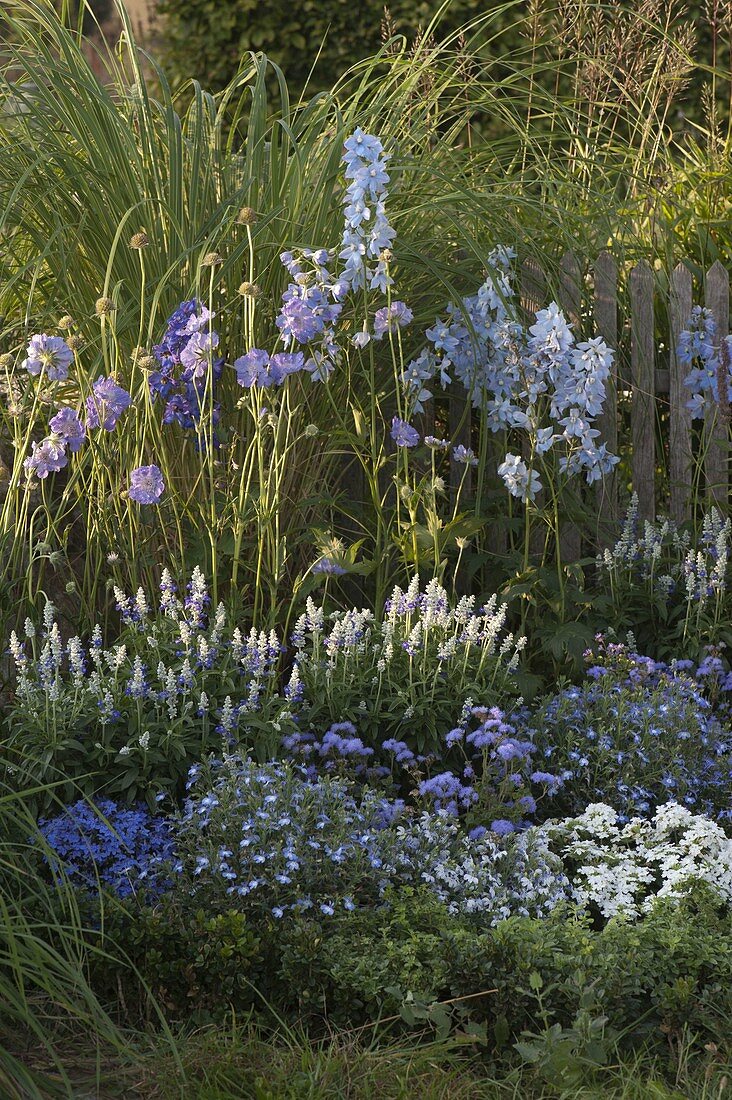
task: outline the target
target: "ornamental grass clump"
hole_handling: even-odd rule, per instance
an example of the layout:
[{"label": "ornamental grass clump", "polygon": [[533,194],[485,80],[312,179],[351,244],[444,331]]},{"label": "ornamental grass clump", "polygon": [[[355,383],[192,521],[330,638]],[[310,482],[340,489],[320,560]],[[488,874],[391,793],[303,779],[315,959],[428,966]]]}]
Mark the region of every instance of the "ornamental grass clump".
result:
[{"label": "ornamental grass clump", "polygon": [[732,777],[732,732],[715,718],[710,702],[703,694],[699,684],[684,672],[629,651],[626,646],[601,643],[598,655],[588,655],[590,665],[585,682],[547,698],[526,721],[542,759],[542,765],[564,780],[552,804],[552,816],[580,814],[588,804],[601,801],[615,808],[622,822],[636,816],[648,816],[670,799],[720,822],[732,821],[729,794]]},{"label": "ornamental grass clump", "polygon": [[493,595],[482,608],[471,595],[452,604],[445,589],[434,579],[422,588],[416,575],[405,590],[395,586],[379,622],[369,609],[334,612],[329,621],[323,609],[308,599],[305,613],[296,621],[291,640],[295,653],[295,663],[285,692],[302,733],[313,732],[318,738],[334,723],[350,721],[366,746],[377,749],[390,739],[406,742],[412,753],[441,755],[444,735],[458,723],[465,705],[496,705],[518,693],[514,678],[524,641],[505,631],[506,610]]}]

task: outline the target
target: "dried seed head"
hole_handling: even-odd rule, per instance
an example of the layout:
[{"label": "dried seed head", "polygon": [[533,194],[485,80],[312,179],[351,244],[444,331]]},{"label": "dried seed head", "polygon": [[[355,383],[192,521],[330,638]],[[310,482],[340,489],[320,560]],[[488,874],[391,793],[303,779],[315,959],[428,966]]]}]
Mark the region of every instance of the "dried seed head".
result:
[{"label": "dried seed head", "polygon": [[129,246],[131,249],[140,250],[149,246],[150,242],[148,235],[143,230],[134,234],[130,239]]},{"label": "dried seed head", "polygon": [[66,341],[67,345],[72,351],[77,352],[84,346],[85,342],[84,337],[80,334],[72,334],[67,337]]},{"label": "dried seed head", "polygon": [[239,224],[247,226],[251,226],[255,224],[257,220],[257,215],[253,208],[244,205],[237,214],[236,222]]},{"label": "dried seed head", "polygon": [[319,429],[316,424],[310,423],[304,429],[304,435],[307,437],[316,437],[319,433]]},{"label": "dried seed head", "polygon": [[241,283],[238,289],[238,293],[243,296],[255,299],[260,297],[262,292],[260,287],[255,283],[246,281]]},{"label": "dried seed head", "polygon": [[5,353],[0,356],[0,369],[7,370],[13,365],[14,361],[14,356],[10,353]]},{"label": "dried seed head", "polygon": [[219,253],[214,251],[206,254],[201,261],[201,267],[211,267],[219,265],[224,262],[224,257]]},{"label": "dried seed head", "polygon": [[100,297],[95,304],[95,312],[97,316],[105,316],[115,311],[116,307],[112,299],[105,297]]},{"label": "dried seed head", "polygon": [[66,331],[70,329],[74,326],[74,322],[73,318],[69,315],[64,315],[59,319],[58,324],[58,328],[62,331]]}]

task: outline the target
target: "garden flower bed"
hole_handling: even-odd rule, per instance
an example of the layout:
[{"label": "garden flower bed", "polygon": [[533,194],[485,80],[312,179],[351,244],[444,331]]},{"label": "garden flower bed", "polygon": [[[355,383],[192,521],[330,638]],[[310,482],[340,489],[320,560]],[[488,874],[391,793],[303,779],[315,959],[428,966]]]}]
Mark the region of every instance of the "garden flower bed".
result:
[{"label": "garden flower bed", "polygon": [[[540,293],[526,282],[585,226],[587,247],[597,244],[593,217],[608,217],[619,261],[642,182],[616,197],[645,155],[632,101],[601,130],[579,108],[567,123],[561,65],[549,131],[529,89],[525,125],[505,169],[486,190],[478,177],[493,155],[484,125],[513,84],[472,78],[485,34],[385,51],[329,93],[290,107],[283,75],[261,56],[220,97],[173,95],[162,71],[128,41],[101,82],[92,73],[78,39],[44,0],[11,0],[1,129],[0,330],[0,626],[7,641],[0,688],[0,1096],[362,1096],[608,1096],[655,1095],[725,1096],[729,1088],[732,945],[732,710],[729,479],[716,451],[729,449],[732,346],[720,263],[699,290],[669,271],[671,342],[641,307],[651,269],[633,242],[628,342],[604,309],[587,310],[576,255]],[[669,379],[656,437],[639,415],[655,346]],[[682,483],[659,461],[668,420],[670,444],[691,450]],[[538,184],[542,142],[555,142],[570,165]],[[580,167],[581,127],[596,146],[590,187]],[[333,1083],[345,1064],[364,1080]],[[665,115],[647,120],[662,145]],[[663,145],[670,174],[677,149]]]}]

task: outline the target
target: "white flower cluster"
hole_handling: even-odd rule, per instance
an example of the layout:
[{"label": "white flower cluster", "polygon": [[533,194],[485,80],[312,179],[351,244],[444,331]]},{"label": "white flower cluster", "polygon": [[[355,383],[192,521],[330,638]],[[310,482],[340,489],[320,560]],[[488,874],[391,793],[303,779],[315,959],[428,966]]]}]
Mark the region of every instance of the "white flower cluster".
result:
[{"label": "white flower cluster", "polygon": [[562,858],[575,901],[583,905],[595,905],[605,918],[620,916],[633,920],[648,912],[659,897],[680,898],[692,892],[699,882],[707,883],[726,904],[732,903],[732,842],[718,825],[704,816],[696,815],[677,803],[670,802],[658,808],[652,819],[634,818],[622,825],[617,812],[604,803],[591,804],[579,818],[550,823],[544,827],[554,849]]}]

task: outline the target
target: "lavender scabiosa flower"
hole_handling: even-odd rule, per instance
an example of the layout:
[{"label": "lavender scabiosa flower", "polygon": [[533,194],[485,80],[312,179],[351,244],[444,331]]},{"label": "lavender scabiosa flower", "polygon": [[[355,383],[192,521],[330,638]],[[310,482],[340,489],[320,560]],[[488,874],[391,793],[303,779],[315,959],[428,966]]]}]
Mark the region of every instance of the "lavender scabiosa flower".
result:
[{"label": "lavender scabiosa flower", "polygon": [[327,556],[323,556],[316,561],[312,567],[311,572],[315,574],[323,574],[329,576],[341,576],[346,574],[347,570],[335,560]]},{"label": "lavender scabiosa flower", "polygon": [[394,301],[390,305],[377,310],[374,320],[374,339],[381,340],[385,334],[396,331],[400,328],[408,326],[413,321],[413,313],[403,301]]},{"label": "lavender scabiosa flower", "polygon": [[101,427],[108,431],[113,431],[119,419],[123,413],[132,403],[131,395],[116,383],[113,378],[100,376],[92,387],[93,393],[86,399],[87,417],[87,428],[94,429]]},{"label": "lavender scabiosa flower", "polygon": [[64,381],[68,376],[68,369],[73,359],[73,353],[64,340],[60,337],[50,336],[44,333],[32,336],[27,348],[27,357],[21,365],[32,375],[37,376],[45,369],[46,375],[50,381]]},{"label": "lavender scabiosa flower", "polygon": [[24,467],[29,474],[34,474],[40,479],[45,479],[49,473],[56,473],[66,466],[68,461],[63,440],[50,437],[45,439],[40,443],[32,442],[32,453],[24,461]]},{"label": "lavender scabiosa flower", "polygon": [[478,466],[478,459],[472,449],[461,444],[453,448],[453,459],[456,463],[474,467]]},{"label": "lavender scabiosa flower", "polygon": [[410,448],[418,445],[420,437],[418,432],[414,427],[396,416],[392,418],[391,437],[397,446]]},{"label": "lavender scabiosa flower", "polygon": [[56,413],[49,423],[50,430],[61,440],[71,453],[77,453],[81,448],[86,438],[86,430],[80,419],[74,410],[68,407],[64,407]]},{"label": "lavender scabiosa flower", "polygon": [[165,489],[165,484],[159,466],[153,465],[139,467],[131,472],[130,479],[129,498],[141,504],[153,504],[158,502]]},{"label": "lavender scabiosa flower", "polygon": [[202,380],[207,375],[212,358],[213,351],[219,345],[219,335],[214,332],[195,332],[190,338],[180,353],[180,365],[185,368],[180,377],[185,381],[189,381],[193,378]]}]

